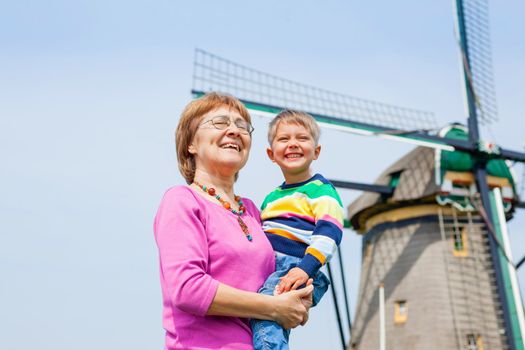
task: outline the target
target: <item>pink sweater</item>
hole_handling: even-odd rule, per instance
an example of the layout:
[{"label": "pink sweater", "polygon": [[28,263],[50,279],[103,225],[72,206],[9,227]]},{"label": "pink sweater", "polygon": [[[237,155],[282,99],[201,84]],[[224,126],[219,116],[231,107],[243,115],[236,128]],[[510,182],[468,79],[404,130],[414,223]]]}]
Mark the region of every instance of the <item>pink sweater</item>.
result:
[{"label": "pink sweater", "polygon": [[177,186],[168,190],[163,197],[154,222],[154,231],[160,258],[160,276],[163,299],[163,326],[166,331],[165,349],[253,349],[251,330],[247,319],[232,317],[205,316],[214,298],[219,282],[243,290],[256,292],[275,268],[274,254],[271,246],[261,228],[259,212],[251,200],[243,199],[247,211],[242,217],[253,237],[252,242],[248,241],[238,224],[236,216],[219,205],[204,199],[192,189],[186,186]]}]

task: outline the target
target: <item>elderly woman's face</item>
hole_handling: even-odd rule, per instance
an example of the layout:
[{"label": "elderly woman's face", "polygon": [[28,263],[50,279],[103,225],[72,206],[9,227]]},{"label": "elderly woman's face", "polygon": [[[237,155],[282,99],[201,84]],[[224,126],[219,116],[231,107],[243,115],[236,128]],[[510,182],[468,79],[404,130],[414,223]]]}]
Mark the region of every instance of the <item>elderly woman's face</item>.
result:
[{"label": "elderly woman's face", "polygon": [[197,169],[206,170],[212,173],[217,171],[223,174],[231,173],[232,175],[239,171],[245,164],[248,158],[251,145],[251,126],[238,112],[227,107],[220,107],[204,115],[195,134],[193,141],[188,150],[194,155]]}]

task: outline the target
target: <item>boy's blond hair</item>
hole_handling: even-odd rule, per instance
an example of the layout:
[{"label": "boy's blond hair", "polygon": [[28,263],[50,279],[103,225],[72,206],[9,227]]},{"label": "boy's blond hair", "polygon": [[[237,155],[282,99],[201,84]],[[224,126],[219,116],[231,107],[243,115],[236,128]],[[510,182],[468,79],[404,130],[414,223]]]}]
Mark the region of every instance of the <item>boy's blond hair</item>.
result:
[{"label": "boy's blond hair", "polygon": [[317,145],[319,140],[320,134],[320,130],[319,126],[315,120],[310,114],[295,110],[287,109],[282,111],[270,122],[268,132],[268,141],[271,146],[276,134],[278,127],[280,123],[297,124],[302,126],[307,129]]}]

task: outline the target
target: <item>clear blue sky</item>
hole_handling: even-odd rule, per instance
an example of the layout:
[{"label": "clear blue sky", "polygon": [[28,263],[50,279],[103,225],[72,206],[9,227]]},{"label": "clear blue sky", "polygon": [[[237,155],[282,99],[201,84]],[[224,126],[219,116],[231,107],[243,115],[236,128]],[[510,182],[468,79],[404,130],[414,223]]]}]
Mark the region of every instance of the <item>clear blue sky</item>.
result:
[{"label": "clear blue sky", "polygon": [[[0,15],[0,198],[0,311],[0,349],[162,349],[161,308],[157,255],[152,233],[152,220],[164,189],[183,182],[176,168],[173,134],[181,109],[189,101],[194,47],[199,47],[238,62],[289,79],[364,98],[435,112],[440,122],[464,121],[458,58],[453,32],[452,1],[264,1],[256,2],[237,1],[24,1],[4,3]],[[493,55],[500,122],[483,131],[485,136],[509,148],[524,149],[523,118],[525,43],[522,15],[525,11],[524,1],[510,0],[504,3],[491,1]],[[411,147],[390,142],[326,131],[322,137],[323,151],[314,168],[329,177],[368,182]],[[266,120],[255,118],[256,133],[250,161],[237,183],[236,191],[260,203],[266,193],[281,181],[279,172],[264,156]],[[291,333],[294,349],[338,348],[339,340],[329,295],[311,314],[310,324]],[[342,246],[353,309],[357,290],[360,254],[360,238],[348,230]],[[525,213],[521,210],[509,226],[515,261],[525,254]],[[346,205],[358,194],[346,190],[341,193]],[[519,274],[522,290],[525,286],[525,267]]]}]

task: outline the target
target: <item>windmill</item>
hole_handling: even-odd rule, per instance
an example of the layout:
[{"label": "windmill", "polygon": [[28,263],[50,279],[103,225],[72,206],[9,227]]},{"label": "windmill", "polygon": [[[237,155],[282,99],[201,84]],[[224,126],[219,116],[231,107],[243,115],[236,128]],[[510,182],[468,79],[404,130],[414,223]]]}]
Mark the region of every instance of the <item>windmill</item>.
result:
[{"label": "windmill", "polygon": [[[490,306],[480,311],[482,317],[488,309],[494,316],[479,323],[486,328],[475,329],[476,324],[466,333],[462,319],[465,305],[455,299],[455,289],[450,287],[451,258],[440,256],[431,262],[445,275],[435,283],[449,293],[439,304],[449,308],[453,326],[442,334],[454,340],[441,348],[476,349],[483,347],[494,349],[523,349],[524,326],[522,306],[506,236],[505,224],[515,208],[525,207],[518,199],[512,176],[494,176],[491,167],[499,167],[507,170],[506,161],[525,162],[525,154],[484,142],[480,139],[479,124],[496,121],[496,110],[490,63],[490,51],[488,39],[488,11],[486,0],[456,0],[457,34],[463,73],[466,104],[468,112],[467,127],[452,125],[436,133],[436,124],[431,113],[360,99],[315,88],[267,74],[221,58],[201,50],[196,50],[193,93],[197,97],[209,91],[227,92],[239,97],[254,114],[271,117],[284,108],[299,109],[312,114],[321,126],[356,134],[376,136],[415,144],[420,146],[382,174],[375,184],[363,184],[343,181],[332,181],[336,186],[360,190],[368,192],[349,208],[352,226],[363,233],[363,269],[371,271],[381,265],[386,271],[402,262],[399,258],[411,239],[422,238],[418,252],[422,253],[436,241],[423,241],[437,232],[441,240],[440,250],[445,248],[451,237],[460,252],[469,241],[473,263],[459,273],[463,285],[468,284],[466,277],[473,271],[485,277],[489,292],[480,296],[481,303],[488,302]],[[402,340],[391,348],[419,347],[420,339],[409,338],[420,331],[416,326],[404,332],[407,307],[412,311],[412,300],[391,300],[393,289],[399,281],[385,279],[386,274],[378,273],[376,283],[363,287],[362,279],[356,320],[360,323],[353,326],[352,348],[365,349],[375,344],[360,343],[358,332],[377,338],[386,333],[389,339],[396,337]],[[372,319],[381,304],[376,296],[386,293],[386,301],[401,321],[394,327],[382,327]],[[412,215],[416,205],[433,206],[432,210],[401,219],[379,220],[378,215],[408,208]],[[396,222],[408,225],[421,225],[421,220],[432,218],[431,225],[422,230],[414,226],[402,235],[389,234],[386,230],[400,230],[397,226],[378,231],[380,224]],[[375,253],[395,246],[399,247],[400,256],[385,256]],[[455,167],[454,158],[466,158],[466,163],[460,172]],[[443,159],[451,160],[452,168],[441,167]],[[359,318],[360,309],[366,309],[369,317]],[[459,286],[457,290],[464,296],[466,289]],[[419,267],[417,256],[412,262],[414,267]],[[488,264],[482,265],[475,263],[486,259]],[[423,276],[421,271],[412,278]],[[472,325],[467,318],[466,325]]]}]

